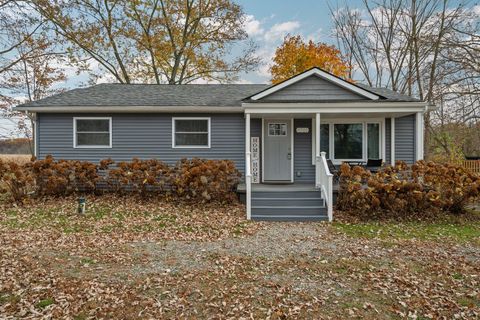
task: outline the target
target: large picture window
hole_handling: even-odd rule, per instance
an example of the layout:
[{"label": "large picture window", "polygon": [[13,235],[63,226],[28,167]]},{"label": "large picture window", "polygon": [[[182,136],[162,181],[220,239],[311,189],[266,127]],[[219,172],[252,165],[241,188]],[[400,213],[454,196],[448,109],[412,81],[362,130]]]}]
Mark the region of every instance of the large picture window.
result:
[{"label": "large picture window", "polygon": [[210,148],[210,118],[173,118],[173,122],[172,124],[173,128],[172,132],[173,137],[172,146],[175,148]]},{"label": "large picture window", "polygon": [[111,148],[112,144],[112,138],[111,133],[112,129],[111,122],[111,118],[99,117],[79,117],[74,119],[74,148]]},{"label": "large picture window", "polygon": [[358,160],[363,159],[363,123],[346,123],[344,124],[334,124],[334,155],[335,159]]},{"label": "large picture window", "polygon": [[369,159],[381,159],[384,157],[382,144],[384,140],[382,131],[383,121],[380,119],[369,119],[365,121],[357,120],[359,121],[351,120],[333,119],[320,124],[320,131],[312,141],[312,163],[315,163],[315,139],[319,138],[320,140],[320,151],[326,152],[326,157],[338,164],[344,161],[354,161],[365,162]]}]

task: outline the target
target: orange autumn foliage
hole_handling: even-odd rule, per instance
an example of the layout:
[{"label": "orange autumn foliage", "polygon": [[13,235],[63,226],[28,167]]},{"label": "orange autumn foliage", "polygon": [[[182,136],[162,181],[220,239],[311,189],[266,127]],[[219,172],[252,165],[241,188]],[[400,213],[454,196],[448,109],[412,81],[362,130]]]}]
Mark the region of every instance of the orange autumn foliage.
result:
[{"label": "orange autumn foliage", "polygon": [[286,36],[282,45],[276,49],[275,55],[273,59],[273,64],[270,68],[271,78],[271,83],[276,84],[298,74],[314,67],[318,67],[339,77],[347,79],[351,68],[342,56],[340,51],[335,46],[331,46],[320,42],[316,43],[311,40],[306,43],[301,36]]}]

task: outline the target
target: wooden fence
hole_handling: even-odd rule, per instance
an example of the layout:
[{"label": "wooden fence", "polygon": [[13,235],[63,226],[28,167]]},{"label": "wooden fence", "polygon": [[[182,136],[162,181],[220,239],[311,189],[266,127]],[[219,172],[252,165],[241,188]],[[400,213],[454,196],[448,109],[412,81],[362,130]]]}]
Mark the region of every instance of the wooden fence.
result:
[{"label": "wooden fence", "polygon": [[460,160],[460,165],[469,170],[475,173],[480,173],[480,160]]}]

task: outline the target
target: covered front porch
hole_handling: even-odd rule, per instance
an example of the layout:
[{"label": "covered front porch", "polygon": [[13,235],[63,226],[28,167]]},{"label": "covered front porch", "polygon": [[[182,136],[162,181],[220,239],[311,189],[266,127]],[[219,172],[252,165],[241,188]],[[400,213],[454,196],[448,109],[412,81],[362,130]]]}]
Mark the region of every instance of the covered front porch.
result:
[{"label": "covered front porch", "polygon": [[[293,218],[311,212],[324,219],[323,212],[328,221],[333,221],[333,176],[329,169],[329,165],[339,165],[344,161],[366,162],[370,159],[393,164],[397,159],[411,163],[423,158],[423,137],[424,113],[428,111],[429,104],[384,88],[373,88],[340,78],[322,69],[312,68],[244,99],[242,105],[245,115],[245,187],[247,219],[255,218],[266,211],[274,217],[280,212],[287,211]],[[299,182],[309,183],[315,187],[316,193],[309,191],[274,192],[267,194],[280,204],[282,196],[288,199],[295,205],[286,204],[284,210],[280,205],[261,207],[255,199],[262,198],[253,186],[257,184],[294,184]],[[308,203],[315,203],[310,209]]]},{"label": "covered front porch", "polygon": [[[333,211],[334,193],[338,190],[338,186],[334,185],[333,176],[328,167],[328,161],[338,166],[345,161],[367,162],[368,159],[381,159],[384,164],[394,164],[397,159],[410,163],[423,158],[423,108],[390,111],[378,109],[365,112],[365,108],[357,108],[348,112],[342,112],[337,108],[329,108],[323,105],[308,113],[303,110],[288,108],[281,103],[275,106],[254,106],[245,108],[245,121],[246,163],[245,184],[239,186],[239,193],[245,192],[248,219],[256,219],[259,194],[267,192],[278,202],[280,194],[296,204],[288,209],[291,215],[305,216],[301,213],[307,212],[305,202],[312,202],[311,197],[320,199],[313,208],[323,220],[333,221]],[[279,206],[270,206],[271,211],[280,212]],[[294,201],[294,198],[302,198],[306,201]],[[308,196],[300,192],[310,192]]]}]

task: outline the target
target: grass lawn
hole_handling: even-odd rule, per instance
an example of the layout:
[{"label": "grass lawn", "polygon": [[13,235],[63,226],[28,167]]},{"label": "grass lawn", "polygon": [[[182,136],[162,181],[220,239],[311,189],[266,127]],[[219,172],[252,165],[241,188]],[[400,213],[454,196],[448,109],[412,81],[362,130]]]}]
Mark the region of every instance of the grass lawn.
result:
[{"label": "grass lawn", "polygon": [[480,318],[480,217],[472,212],[467,218],[445,218],[433,223],[422,222],[396,223],[258,223],[245,221],[243,205],[187,205],[153,199],[147,202],[129,198],[87,198],[87,215],[75,215],[76,198],[54,199],[19,207],[4,204],[0,212],[0,318],[55,318],[90,319],[103,318],[126,319],[187,318],[331,318],[397,319],[406,318],[429,319],[445,318],[472,319]]},{"label": "grass lawn", "polygon": [[354,223],[334,223],[333,227],[339,231],[344,233],[352,237],[358,237],[370,239],[382,239],[386,240],[393,239],[411,239],[428,240],[433,241],[437,240],[441,241],[445,240],[454,241],[460,243],[467,242],[476,242],[480,241],[480,213],[472,212],[468,213],[469,219],[466,220],[459,217],[446,218],[435,222],[388,222]]}]

